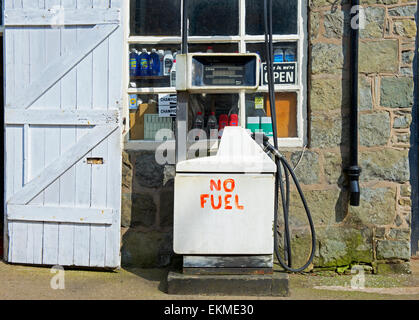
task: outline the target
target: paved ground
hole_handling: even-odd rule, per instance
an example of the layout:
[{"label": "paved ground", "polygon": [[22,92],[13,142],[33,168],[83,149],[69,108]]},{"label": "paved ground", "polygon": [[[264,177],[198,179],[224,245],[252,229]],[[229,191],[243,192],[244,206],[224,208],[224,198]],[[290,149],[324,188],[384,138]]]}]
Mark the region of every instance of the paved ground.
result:
[{"label": "paved ground", "polygon": [[[10,265],[0,261],[0,300],[11,299],[52,299],[56,300],[65,299],[121,299],[126,300],[137,299],[142,300],[209,299],[280,299],[278,298],[256,297],[231,297],[217,296],[213,297],[199,296],[171,296],[165,293],[165,280],[168,270],[162,269],[122,269],[115,272],[72,270],[65,270],[65,290],[55,290],[51,288],[51,279],[57,274],[51,273],[51,268],[43,268],[28,266]],[[290,275],[290,287],[291,295],[287,299],[372,299],[412,299],[419,300],[419,260],[412,260],[412,275],[366,275],[365,282],[365,289],[353,290],[350,285],[353,276]]]}]

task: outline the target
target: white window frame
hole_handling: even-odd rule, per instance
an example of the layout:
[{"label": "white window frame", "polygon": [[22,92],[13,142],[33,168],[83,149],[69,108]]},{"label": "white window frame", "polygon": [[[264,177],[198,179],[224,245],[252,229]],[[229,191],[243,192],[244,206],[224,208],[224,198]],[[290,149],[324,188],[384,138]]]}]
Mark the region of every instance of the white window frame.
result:
[{"label": "white window frame", "polygon": [[[294,35],[273,35],[274,42],[285,41],[294,41],[298,42],[297,48],[298,60],[297,64],[298,76],[299,81],[298,85],[275,85],[275,92],[295,92],[297,95],[297,137],[282,138],[278,138],[279,147],[286,148],[298,148],[307,145],[307,62],[308,46],[307,23],[307,0],[298,0],[298,34]],[[162,37],[150,36],[130,36],[130,0],[125,1],[125,13],[124,26],[126,38],[125,45],[124,77],[124,117],[126,120],[125,128],[126,127],[124,140],[125,144],[124,148],[131,150],[154,150],[162,143],[158,141],[138,140],[129,140],[129,95],[134,94],[140,95],[145,94],[177,93],[175,87],[167,87],[129,88],[130,79],[128,58],[129,46],[133,44],[181,44],[182,41],[181,36]],[[245,0],[234,0],[239,2],[239,35],[235,36],[188,36],[188,43],[192,44],[207,43],[237,43],[240,53],[246,53],[246,43],[265,42],[265,35],[246,35],[245,30],[246,9]],[[240,122],[243,127],[246,123],[245,91],[241,91],[240,94],[239,104],[241,117]],[[266,93],[268,90],[268,86],[260,86],[257,92]]]}]

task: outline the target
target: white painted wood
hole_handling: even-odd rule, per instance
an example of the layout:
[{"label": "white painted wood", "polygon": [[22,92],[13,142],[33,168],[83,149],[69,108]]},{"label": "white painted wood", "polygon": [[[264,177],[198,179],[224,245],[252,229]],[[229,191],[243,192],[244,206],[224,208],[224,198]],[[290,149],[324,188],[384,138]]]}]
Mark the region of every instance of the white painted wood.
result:
[{"label": "white painted wood", "polygon": [[75,211],[74,207],[54,206],[28,205],[8,205],[8,219],[14,221],[31,221],[54,222],[60,222],[80,224],[101,224],[110,225],[112,222],[112,209],[104,208],[80,208]]},{"label": "white painted wood", "polygon": [[[93,77],[92,72],[93,55],[90,51],[85,58],[77,65],[77,109],[82,110],[92,110],[92,105],[93,86],[92,81]],[[80,162],[76,166],[76,181],[77,181],[75,194],[77,207],[90,207],[91,203],[91,166],[86,163]],[[90,225],[75,225],[74,252],[74,263],[77,265],[83,265],[90,266]],[[93,8],[92,0],[77,0],[77,9],[82,10]],[[77,37],[78,43],[85,32],[90,32],[88,27],[79,26],[77,29]],[[82,128],[77,128],[76,132],[78,139],[86,133],[86,129]],[[87,156],[92,156],[90,152]]]},{"label": "white painted wood", "polygon": [[50,109],[35,109],[19,110],[12,108],[7,108],[5,111],[5,123],[10,125],[17,124],[46,125],[61,125],[66,126],[71,125],[84,126],[101,125],[115,123],[119,123],[119,110],[106,110],[107,104],[103,107],[99,108],[101,110],[68,110],[60,109],[62,110]]},{"label": "white painted wood", "polygon": [[[10,130],[14,138],[13,145],[14,143],[13,152],[14,169],[13,174],[13,192],[18,192],[22,189],[23,185],[23,129],[20,125],[15,127],[11,127]],[[27,252],[26,253],[27,233],[27,225],[23,223],[17,222],[11,222],[13,231],[12,235],[11,244],[12,259],[16,261],[21,263],[26,262]]]},{"label": "white painted wood", "polygon": [[29,87],[27,91],[18,96],[16,100],[6,105],[24,109],[30,107],[34,102],[55,84],[72,68],[87,56],[93,49],[110,35],[117,27],[116,25],[98,25],[88,32],[84,32],[83,39],[78,42],[78,46],[71,52],[64,56],[59,57],[50,62],[44,70],[38,77],[34,84]]},{"label": "white painted wood", "polygon": [[[5,182],[9,207],[6,207],[7,235],[10,239],[8,247],[8,261],[14,263],[52,264],[106,267],[120,267],[120,238],[121,134],[119,116],[121,107],[123,46],[123,34],[119,19],[112,21],[112,16],[121,11],[122,2],[106,0],[17,0],[10,2],[6,8],[14,10],[17,26],[6,25],[5,36],[9,50],[5,59],[5,77],[12,80],[6,84],[6,148],[5,157],[13,173]],[[59,6],[72,11],[65,21],[65,28],[44,25],[42,15],[38,14]],[[104,158],[103,165],[87,164],[85,157],[91,156]],[[97,15],[90,20],[83,22],[94,9]],[[104,213],[97,217],[97,208],[103,208]],[[102,12],[106,23],[100,23]],[[87,216],[79,217],[83,213]]]},{"label": "white painted wood", "polygon": [[[73,265],[74,247],[74,224],[70,223],[61,222],[59,226],[59,238],[58,242],[59,248],[58,265]],[[67,112],[71,111],[76,113],[77,103],[77,68],[74,68],[61,79],[61,111]],[[75,207],[76,173],[76,166],[73,166],[60,177],[60,205],[67,207]],[[73,26],[66,26],[61,32],[61,54],[66,56],[77,44],[77,27]],[[61,153],[64,153],[77,142],[76,133],[76,126],[69,125],[61,127]],[[61,5],[65,10],[77,8],[76,0],[62,0]]]},{"label": "white painted wood", "polygon": [[[50,265],[54,265],[58,264],[58,232],[59,224],[55,223],[44,222],[43,245],[43,264]],[[60,126],[54,125],[45,128],[46,135],[45,140],[45,166],[46,168],[59,158],[60,154],[61,132]],[[45,43],[46,66],[48,66],[49,61],[61,56],[61,30],[57,28],[46,27],[44,28],[46,44]],[[46,108],[60,110],[61,94],[61,86],[60,81],[54,84],[43,96],[43,100]],[[59,186],[59,178],[44,189],[44,206],[55,206],[59,205]],[[60,7],[60,0],[44,0],[45,8],[56,8]]]},{"label": "white painted wood", "polygon": [[[29,82],[29,31],[21,29],[14,31],[14,62],[11,67],[15,75],[14,90],[15,94],[26,90]],[[26,224],[19,222],[10,222],[11,227],[14,231],[11,238],[11,247],[10,245],[11,256],[14,261],[22,263],[26,262],[27,258],[27,251],[28,227]],[[14,142],[14,154],[13,191],[15,193],[20,191],[23,186],[23,174],[24,170],[23,165],[23,126],[18,126],[13,128]],[[19,8],[23,4],[14,2],[14,6]]]},{"label": "white painted wood", "polygon": [[110,24],[118,24],[120,21],[120,9],[97,9],[87,8],[83,10],[71,9],[61,10],[58,6],[55,10],[51,9],[43,10],[26,9],[22,10],[16,9],[6,9],[4,12],[4,24],[6,27],[19,26],[68,26],[87,25]]},{"label": "white painted wood", "polygon": [[[83,161],[79,161],[76,165],[76,179],[75,202],[77,208],[86,208],[90,207],[91,178],[91,166]],[[89,266],[90,231],[90,225],[74,225],[74,265],[80,265]],[[88,132],[86,128],[77,128],[76,132],[78,141]]]},{"label": "white painted wood", "polygon": [[[44,127],[34,126],[30,126],[29,132],[28,151],[28,181],[25,182],[25,185],[32,179],[41,173],[45,165],[45,137],[46,133]],[[42,263],[42,259],[44,227],[43,223],[37,222],[30,222],[28,225],[28,243],[27,247],[28,253],[28,263],[38,264]],[[44,192],[42,192],[30,202],[31,204],[38,205],[43,205],[44,201]]]},{"label": "white painted wood", "polygon": [[16,193],[9,201],[10,204],[27,204],[38,195],[38,194],[52,183],[67,170],[83,157],[98,144],[109,136],[114,131],[119,127],[117,126],[97,126],[81,138],[76,145],[72,147],[65,153],[58,158],[57,158],[34,179],[27,184],[25,186],[20,192]]}]

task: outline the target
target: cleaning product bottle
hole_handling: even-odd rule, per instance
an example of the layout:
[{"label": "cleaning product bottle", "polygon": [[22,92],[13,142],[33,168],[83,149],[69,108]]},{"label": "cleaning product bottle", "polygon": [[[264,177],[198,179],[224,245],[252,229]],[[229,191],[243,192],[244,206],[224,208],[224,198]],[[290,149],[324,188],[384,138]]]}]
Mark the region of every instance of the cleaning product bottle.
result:
[{"label": "cleaning product bottle", "polygon": [[284,52],[282,48],[276,48],[274,52],[274,63],[277,63],[284,62]]},{"label": "cleaning product bottle", "polygon": [[172,87],[176,87],[176,59],[173,60],[173,65],[170,72],[170,86]]},{"label": "cleaning product bottle", "polygon": [[150,71],[151,71],[150,75],[154,76],[158,76],[160,72],[160,58],[156,50],[156,49],[153,48],[150,57]]},{"label": "cleaning product bottle", "polygon": [[288,62],[295,62],[296,60],[296,52],[295,48],[290,46],[290,47],[285,48],[285,61]]},{"label": "cleaning product bottle", "polygon": [[212,46],[208,46],[207,49],[207,53],[214,53],[213,47]]},{"label": "cleaning product bottle", "polygon": [[207,127],[207,133],[209,138],[212,139],[217,139],[218,137],[218,128],[217,119],[215,113],[216,112],[211,112],[208,118]]},{"label": "cleaning product bottle", "polygon": [[137,50],[134,48],[132,48],[129,57],[129,68],[130,76],[137,76],[138,73],[137,68]]},{"label": "cleaning product bottle", "polygon": [[139,75],[142,76],[148,76],[150,73],[150,57],[147,51],[148,50],[144,48],[143,47],[142,52],[138,57],[139,63]]},{"label": "cleaning product bottle", "polygon": [[222,137],[224,128],[227,126],[228,126],[229,118],[227,114],[221,114],[219,118],[219,127],[218,138],[220,139]]},{"label": "cleaning product bottle", "polygon": [[164,50],[158,50],[158,53],[160,61],[160,66],[159,75],[162,76],[163,76],[164,72]]},{"label": "cleaning product bottle", "polygon": [[165,51],[164,60],[164,75],[166,76],[170,76],[170,72],[173,65],[173,58],[172,53],[170,50],[166,50],[168,51]]}]

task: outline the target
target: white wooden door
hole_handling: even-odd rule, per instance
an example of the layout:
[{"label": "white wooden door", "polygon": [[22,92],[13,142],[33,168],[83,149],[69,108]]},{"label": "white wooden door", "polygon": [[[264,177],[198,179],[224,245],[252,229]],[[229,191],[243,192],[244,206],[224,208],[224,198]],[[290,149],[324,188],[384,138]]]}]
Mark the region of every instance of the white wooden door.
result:
[{"label": "white wooden door", "polygon": [[5,258],[12,263],[72,266],[107,267],[115,268],[120,266],[121,135],[120,114],[122,91],[123,53],[122,0],[5,0],[5,164],[5,230]]}]

